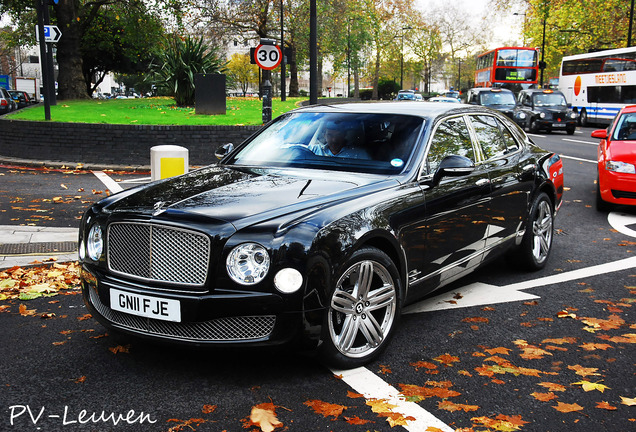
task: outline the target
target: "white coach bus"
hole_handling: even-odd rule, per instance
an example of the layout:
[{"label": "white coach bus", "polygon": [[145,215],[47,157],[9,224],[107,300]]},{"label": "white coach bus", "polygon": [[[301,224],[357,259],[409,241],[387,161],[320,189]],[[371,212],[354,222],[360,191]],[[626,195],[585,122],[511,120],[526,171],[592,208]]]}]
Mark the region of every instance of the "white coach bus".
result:
[{"label": "white coach bus", "polygon": [[629,104],[636,104],[636,47],[600,51],[563,57],[562,61],[558,86],[560,91],[564,93],[567,101],[579,115],[580,125],[585,126],[589,123],[610,123],[621,108]]}]

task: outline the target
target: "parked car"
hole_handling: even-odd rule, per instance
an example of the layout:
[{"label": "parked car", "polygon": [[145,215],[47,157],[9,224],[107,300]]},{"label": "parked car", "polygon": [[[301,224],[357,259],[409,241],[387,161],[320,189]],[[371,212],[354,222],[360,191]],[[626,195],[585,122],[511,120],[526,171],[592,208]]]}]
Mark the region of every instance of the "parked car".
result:
[{"label": "parked car", "polygon": [[517,99],[517,104],[514,110],[513,119],[523,128],[532,133],[536,133],[541,130],[543,130],[549,133],[553,130],[564,130],[570,135],[574,134],[577,122],[577,115],[566,102],[565,96],[561,92],[548,89],[543,90],[539,89],[527,89],[520,92]]},{"label": "parked car", "polygon": [[26,107],[31,105],[33,103],[32,102],[29,96],[26,92],[22,91],[14,90],[10,90],[8,91],[10,95],[17,104],[18,109]]},{"label": "parked car", "polygon": [[492,109],[496,109],[511,118],[513,117],[513,113],[516,103],[514,94],[511,90],[499,88],[472,88],[467,93],[467,103],[477,105],[481,105]]},{"label": "parked car", "polygon": [[396,100],[401,101],[403,100],[414,101],[416,100],[416,96],[413,90],[400,90],[397,95]]},{"label": "parked car", "polygon": [[17,105],[9,93],[5,88],[0,87],[0,114],[6,114],[11,112],[15,110]]},{"label": "parked car", "polygon": [[304,350],[316,350],[329,365],[345,368],[361,366],[380,355],[395,332],[403,306],[417,300],[503,254],[512,254],[515,263],[534,270],[544,267],[552,250],[553,220],[562,202],[563,178],[561,157],[536,147],[514,123],[496,111],[469,105],[382,102],[310,106],[286,112],[240,145],[227,144],[216,150],[221,162],[179,176],[128,189],[97,202],[88,209],[81,221],[79,245],[83,297],[91,314],[109,329],[161,341],[205,346],[254,346],[291,344]]},{"label": "parked car", "polygon": [[432,97],[427,100],[429,102],[437,102],[454,103],[458,104],[461,103],[458,99],[450,97],[438,96],[434,97]]},{"label": "parked car", "polygon": [[592,131],[591,136],[601,140],[598,147],[598,168],[596,206],[599,211],[608,211],[615,205],[636,205],[636,153],[634,149],[636,145],[636,105],[624,106],[607,129]]}]

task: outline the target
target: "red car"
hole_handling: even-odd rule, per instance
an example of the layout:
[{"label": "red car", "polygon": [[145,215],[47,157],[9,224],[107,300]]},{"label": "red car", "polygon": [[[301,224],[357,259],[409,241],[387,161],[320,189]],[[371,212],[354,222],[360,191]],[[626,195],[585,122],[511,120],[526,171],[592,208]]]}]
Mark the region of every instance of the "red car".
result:
[{"label": "red car", "polygon": [[622,205],[636,205],[636,105],[623,107],[610,126],[606,129],[593,131],[590,136],[600,139],[598,150],[598,173],[596,206],[599,211],[605,211],[610,210],[613,204]]}]

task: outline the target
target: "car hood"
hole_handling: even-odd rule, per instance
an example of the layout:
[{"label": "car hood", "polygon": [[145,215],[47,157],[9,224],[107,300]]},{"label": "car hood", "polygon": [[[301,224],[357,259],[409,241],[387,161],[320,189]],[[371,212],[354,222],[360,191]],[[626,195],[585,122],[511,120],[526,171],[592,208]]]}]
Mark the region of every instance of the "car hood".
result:
[{"label": "car hood", "polygon": [[311,170],[302,170],[231,168],[220,166],[210,166],[181,176],[153,183],[130,192],[124,191],[122,198],[106,205],[105,210],[112,212],[130,212],[148,214],[156,216],[165,213],[173,214],[186,212],[223,222],[232,223],[236,228],[289,213],[302,211],[346,199],[397,183],[384,177],[347,173],[339,173]]}]

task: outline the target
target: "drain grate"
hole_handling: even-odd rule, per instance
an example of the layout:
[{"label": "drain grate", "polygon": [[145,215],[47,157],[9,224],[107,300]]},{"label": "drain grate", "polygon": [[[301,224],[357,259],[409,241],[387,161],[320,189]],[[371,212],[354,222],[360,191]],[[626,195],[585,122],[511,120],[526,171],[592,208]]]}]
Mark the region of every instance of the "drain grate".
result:
[{"label": "drain grate", "polygon": [[0,244],[0,255],[17,255],[40,254],[70,253],[77,251],[77,242],[68,241],[70,242],[46,242],[30,243],[8,244]]}]

